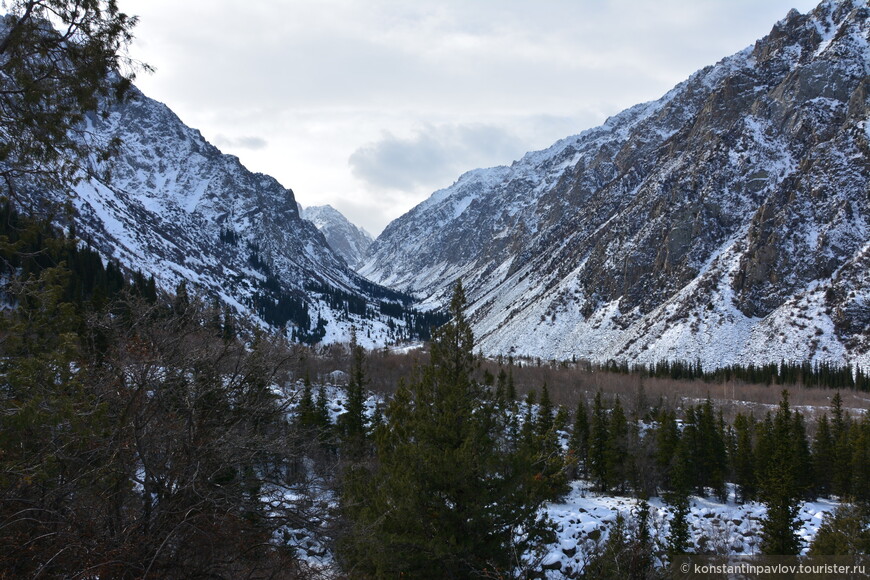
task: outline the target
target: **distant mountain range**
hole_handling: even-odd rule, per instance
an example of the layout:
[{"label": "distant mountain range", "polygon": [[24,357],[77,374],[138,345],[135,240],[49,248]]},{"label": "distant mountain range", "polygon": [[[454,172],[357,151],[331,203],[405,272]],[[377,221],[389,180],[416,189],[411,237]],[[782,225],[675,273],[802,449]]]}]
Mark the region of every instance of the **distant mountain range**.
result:
[{"label": "distant mountain range", "polygon": [[300,210],[291,191],[266,175],[249,172],[236,158],[220,152],[163,105],[138,92],[104,118],[90,117],[88,130],[98,139],[122,138],[121,154],[111,162],[112,183],[84,179],[72,192],[23,188],[23,205],[55,211],[69,200],[80,237],[104,255],[154,278],[170,292],[183,280],[197,291],[268,328],[281,329],[292,339],[309,342],[346,341],[353,326],[367,346],[423,337],[436,316],[419,312],[442,306],[456,280],[462,278],[471,301],[470,316],[482,352],[553,358],[654,362],[662,359],[699,360],[706,366],[805,359],[870,364],[870,52],[867,0],[830,0],[805,16],[793,11],[756,44],[698,72],[658,100],[630,108],[594,128],[527,155],[510,166],[470,171],[389,225],[375,241],[329,206]]},{"label": "distant mountain range", "polygon": [[472,301],[470,316],[482,351],[562,359],[579,358],[652,362],[662,359],[699,360],[707,365],[807,359],[870,364],[870,121],[870,60],[867,0],[825,1],[807,15],[792,11],[755,45],[698,72],[656,101],[632,107],[595,128],[523,157],[510,166],[470,171],[389,225],[374,243],[360,272],[375,282],[412,293],[427,302],[442,303],[455,279],[461,278]]}]

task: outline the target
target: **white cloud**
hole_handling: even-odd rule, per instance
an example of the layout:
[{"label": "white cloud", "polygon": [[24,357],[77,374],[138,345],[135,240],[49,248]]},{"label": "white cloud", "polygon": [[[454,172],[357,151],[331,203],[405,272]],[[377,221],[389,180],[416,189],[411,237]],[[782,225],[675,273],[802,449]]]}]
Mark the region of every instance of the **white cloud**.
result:
[{"label": "white cloud", "polygon": [[462,172],[476,167],[496,164],[521,155],[525,150],[526,143],[502,127],[480,124],[463,125],[426,125],[407,138],[400,138],[388,132],[378,141],[365,144],[356,150],[348,159],[353,175],[372,187],[400,190],[412,190],[421,186],[430,188],[448,184]]},{"label": "white cloud", "polygon": [[363,226],[377,234],[390,219],[472,167],[503,163],[594,125],[632,104],[657,98],[698,69],[744,48],[763,35],[794,6],[805,13],[817,0],[541,0],[440,0],[436,2],[408,2],[404,0],[247,0],[120,0],[120,9],[141,17],[131,55],[157,67],[157,72],[136,82],[145,93],[168,104],[184,121],[255,170],[270,174],[295,191],[305,206],[329,203],[339,208],[349,199]]}]

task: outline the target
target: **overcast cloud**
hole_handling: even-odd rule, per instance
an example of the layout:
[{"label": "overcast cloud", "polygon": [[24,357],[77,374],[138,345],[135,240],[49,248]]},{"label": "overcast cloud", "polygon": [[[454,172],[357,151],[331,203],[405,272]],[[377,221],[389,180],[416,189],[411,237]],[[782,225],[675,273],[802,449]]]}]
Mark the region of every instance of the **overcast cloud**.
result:
[{"label": "overcast cloud", "polygon": [[349,158],[352,174],[363,182],[371,189],[388,189],[404,191],[430,187],[436,183],[448,183],[470,167],[489,164],[494,160],[512,159],[525,153],[526,142],[499,126],[470,124],[472,125],[456,125],[424,126],[409,138],[399,138],[387,132],[379,141],[366,144],[355,151]]},{"label": "overcast cloud", "polygon": [[122,10],[141,17],[131,55],[154,66],[157,71],[136,81],[146,94],[169,105],[186,122],[227,153],[237,155],[250,169],[270,174],[294,191],[299,202],[306,206],[329,203],[373,233],[469,169],[512,162],[526,151],[547,147],[555,141],[598,124],[628,106],[657,98],[696,70],[744,48],[763,35],[793,7],[805,13],[816,5],[816,0],[580,0],[436,0],[420,2],[401,0],[247,0],[118,0]]}]

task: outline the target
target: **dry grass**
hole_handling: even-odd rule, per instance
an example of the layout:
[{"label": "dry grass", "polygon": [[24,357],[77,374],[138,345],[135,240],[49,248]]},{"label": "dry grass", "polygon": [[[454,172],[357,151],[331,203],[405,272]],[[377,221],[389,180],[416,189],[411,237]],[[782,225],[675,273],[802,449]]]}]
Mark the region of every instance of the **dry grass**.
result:
[{"label": "dry grass", "polygon": [[[738,412],[752,413],[760,419],[768,411],[777,408],[784,389],[789,391],[790,404],[803,412],[809,423],[828,408],[835,391],[821,388],[808,388],[801,385],[772,385],[748,384],[738,381],[716,383],[699,380],[679,380],[644,376],[640,373],[622,374],[590,369],[586,365],[527,361],[519,361],[511,367],[518,396],[523,398],[532,390],[539,391],[545,382],[552,400],[557,404],[566,406],[572,412],[581,400],[591,404],[597,392],[601,392],[608,405],[618,396],[628,412],[642,417],[653,407],[662,406],[675,409],[700,402],[709,397],[729,423]],[[429,360],[426,350],[415,350],[404,354],[379,350],[369,352],[367,359],[369,386],[373,391],[388,396],[393,394],[400,381],[412,378],[417,367]],[[327,374],[335,370],[349,371],[350,363],[349,350],[344,346],[336,345],[316,350],[305,348],[300,359],[315,380],[324,380]],[[857,391],[842,391],[843,404],[854,416],[870,410],[870,394]],[[508,370],[507,363],[483,359],[480,370],[480,377],[486,370],[496,377],[501,369]]]},{"label": "dry grass", "polygon": [[[709,397],[722,412],[725,419],[730,422],[737,413],[751,413],[762,418],[767,411],[775,409],[780,402],[783,390],[788,390],[791,407],[800,409],[810,421],[829,407],[834,390],[819,388],[808,388],[801,385],[777,385],[749,384],[738,381],[716,383],[699,380],[680,380],[644,376],[640,373],[621,374],[597,370],[589,370],[573,365],[552,365],[545,363],[512,368],[518,392],[524,395],[531,390],[539,390],[545,381],[552,400],[573,410],[581,400],[591,404],[597,392],[601,392],[605,401],[610,402],[618,396],[624,407],[630,412],[642,416],[652,407],[662,406],[676,409],[702,401]],[[853,414],[865,413],[870,406],[870,394],[857,391],[842,391],[843,406]],[[498,373],[499,365],[492,360],[483,364],[493,375]]]}]

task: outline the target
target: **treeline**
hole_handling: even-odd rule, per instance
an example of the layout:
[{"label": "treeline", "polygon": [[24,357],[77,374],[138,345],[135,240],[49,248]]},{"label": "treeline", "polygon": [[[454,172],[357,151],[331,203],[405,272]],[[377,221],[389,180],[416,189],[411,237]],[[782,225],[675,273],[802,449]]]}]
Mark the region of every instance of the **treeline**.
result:
[{"label": "treeline", "polygon": [[580,363],[574,361],[558,363],[552,360],[552,364],[567,366],[579,365],[588,370],[624,374],[637,374],[644,377],[667,378],[678,380],[699,380],[711,383],[722,383],[737,381],[749,384],[789,386],[796,385],[834,389],[852,389],[866,392],[870,391],[870,376],[858,365],[840,365],[827,361],[811,361],[796,362],[782,361],[778,363],[737,365],[728,365],[709,370],[704,368],[700,361],[691,362],[664,360],[651,364],[639,364],[611,361],[605,364]]},{"label": "treeline", "polygon": [[[570,452],[576,454],[581,476],[594,482],[600,491],[630,493],[643,498],[675,492],[675,481],[681,481],[693,494],[726,497],[726,482],[735,482],[739,502],[758,499],[759,482],[772,456],[775,413],[769,412],[762,417],[740,413],[729,424],[710,400],[676,409],[653,405],[644,415],[628,417],[618,396],[607,405],[599,392],[591,406],[582,401],[575,412],[575,421],[571,435]],[[870,475],[870,465],[866,464],[861,452],[865,441],[863,429],[870,428],[870,420],[852,418],[843,410],[839,393],[835,394],[830,411],[835,419],[829,420],[827,412],[818,418],[816,434],[811,440],[807,434],[807,423],[802,413],[790,408],[786,390],[779,407],[791,421],[786,437],[794,449],[794,463],[799,466],[801,495],[808,499],[832,494],[869,501],[864,480]],[[834,453],[834,441],[838,441],[839,451]]]}]

